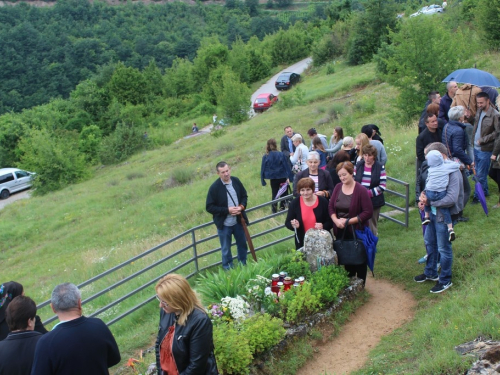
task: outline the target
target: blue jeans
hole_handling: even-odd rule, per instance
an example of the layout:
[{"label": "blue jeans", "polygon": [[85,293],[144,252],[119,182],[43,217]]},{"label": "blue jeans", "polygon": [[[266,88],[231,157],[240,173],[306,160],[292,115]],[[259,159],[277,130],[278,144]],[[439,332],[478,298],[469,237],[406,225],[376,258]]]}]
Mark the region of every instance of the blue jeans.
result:
[{"label": "blue jeans", "polygon": [[424,272],[427,277],[435,277],[437,273],[437,265],[440,255],[441,271],[439,278],[439,282],[442,284],[446,284],[451,281],[452,273],[451,269],[453,261],[453,256],[451,243],[449,240],[447,225],[443,222],[438,222],[436,215],[431,214],[430,218],[431,222],[427,227],[425,232],[424,239],[425,244],[428,255]]},{"label": "blue jeans", "polygon": [[[426,191],[426,196],[430,202],[427,203],[431,204],[429,205],[424,206],[424,211],[429,214],[429,218],[430,217],[431,211],[431,207],[432,201],[437,201],[444,198],[446,195],[447,191],[439,192],[425,189],[425,193]],[[452,222],[450,211],[451,210],[447,207],[444,207],[440,208],[442,214],[444,218],[444,222],[447,224],[451,224]]]},{"label": "blue jeans", "polygon": [[227,270],[233,267],[233,259],[231,249],[232,236],[233,234],[236,241],[237,248],[238,260],[242,265],[246,265],[247,253],[248,251],[247,244],[242,224],[238,223],[233,226],[224,226],[222,230],[221,229],[217,229],[218,234],[221,245],[222,259],[222,264],[223,268]]},{"label": "blue jeans", "polygon": [[[485,196],[489,196],[488,183],[488,174],[490,166],[492,152],[485,151],[481,151],[474,148],[474,159],[476,171],[477,180],[481,185],[483,189]],[[478,198],[476,194],[474,194],[474,198]]]}]

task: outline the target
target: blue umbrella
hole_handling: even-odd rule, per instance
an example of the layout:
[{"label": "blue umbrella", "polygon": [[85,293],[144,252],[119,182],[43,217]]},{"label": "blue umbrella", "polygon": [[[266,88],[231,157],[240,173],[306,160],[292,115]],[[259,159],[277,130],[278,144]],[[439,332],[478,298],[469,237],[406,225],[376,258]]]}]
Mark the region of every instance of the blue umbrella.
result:
[{"label": "blue umbrella", "polygon": [[488,215],[488,209],[487,205],[486,200],[482,186],[477,177],[475,168],[473,168],[473,171],[474,175],[473,179],[475,182],[475,196],[477,197],[481,204],[486,215],[487,217]]},{"label": "blue umbrella", "polygon": [[355,230],[357,238],[362,239],[366,251],[367,259],[368,266],[372,272],[373,277],[374,275],[374,266],[375,256],[377,251],[376,246],[378,242],[378,238],[372,232],[369,227],[365,227],[364,230]]},{"label": "blue umbrella", "polygon": [[496,77],[489,73],[485,71],[474,68],[467,69],[460,69],[453,72],[446,77],[442,82],[447,82],[454,81],[460,83],[466,83],[477,86],[500,87],[500,81]]}]

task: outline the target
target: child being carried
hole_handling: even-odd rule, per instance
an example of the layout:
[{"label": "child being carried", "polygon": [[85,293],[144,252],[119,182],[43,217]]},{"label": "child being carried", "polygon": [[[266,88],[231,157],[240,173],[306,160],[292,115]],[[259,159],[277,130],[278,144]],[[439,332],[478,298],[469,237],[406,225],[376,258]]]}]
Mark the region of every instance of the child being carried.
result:
[{"label": "child being carried", "polygon": [[[460,168],[459,164],[451,161],[445,160],[440,152],[433,150],[428,153],[426,157],[429,168],[425,188],[425,192],[427,199],[427,204],[424,209],[426,215],[421,225],[426,225],[430,223],[431,201],[436,201],[442,199],[446,196],[446,189],[449,183],[449,175]],[[455,236],[450,211],[450,207],[440,207],[441,212],[448,227],[449,241],[455,241]]]}]

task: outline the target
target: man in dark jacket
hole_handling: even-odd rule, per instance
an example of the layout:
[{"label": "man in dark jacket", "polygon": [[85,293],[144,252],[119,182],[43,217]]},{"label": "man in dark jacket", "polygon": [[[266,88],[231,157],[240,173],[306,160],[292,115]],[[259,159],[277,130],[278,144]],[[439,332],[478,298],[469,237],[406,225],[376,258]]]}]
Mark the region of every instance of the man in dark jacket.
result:
[{"label": "man in dark jacket", "polygon": [[[477,179],[481,183],[485,196],[489,196],[488,183],[487,178],[490,165],[490,161],[494,145],[496,134],[495,128],[497,127],[499,120],[499,114],[491,104],[487,93],[481,92],[476,95],[477,107],[477,112],[475,117],[473,133],[474,138],[473,142],[474,148],[474,163],[476,170]],[[479,203],[479,200],[475,193],[473,203]]]},{"label": "man in dark jacket", "polygon": [[[416,181],[419,181],[421,173],[421,166],[425,159],[425,155],[424,151],[426,146],[432,143],[442,141],[442,133],[441,129],[439,129],[437,117],[434,115],[425,114],[424,121],[426,128],[420,133],[416,139],[416,150],[417,160],[416,177]],[[418,201],[421,191],[420,186],[417,182],[416,187],[416,200]]]},{"label": "man in dark jacket", "polygon": [[64,283],[59,285],[53,290],[51,298],[51,307],[58,317],[59,323],[54,326],[50,332],[42,336],[37,343],[31,375],[109,375],[108,368],[118,364],[121,358],[117,344],[111,332],[104,322],[99,319],[82,316],[81,294],[77,287],[70,283]]},{"label": "man in dark jacket", "polygon": [[242,216],[246,223],[249,223],[245,211],[248,197],[245,188],[239,179],[235,177],[231,177],[230,168],[226,162],[220,161],[216,167],[217,173],[220,178],[215,181],[209,189],[206,201],[206,210],[213,215],[213,221],[216,226],[221,246],[223,268],[227,270],[233,267],[233,258],[231,252],[231,244],[233,234],[236,241],[238,258],[239,263],[246,265],[247,254],[248,250],[244,230],[240,221]]},{"label": "man in dark jacket", "polygon": [[419,135],[425,128],[425,123],[424,119],[426,114],[427,114],[427,108],[429,104],[434,103],[439,105],[440,103],[441,97],[438,91],[433,91],[429,93],[428,100],[425,105],[420,117],[419,122]]},{"label": "man in dark jacket", "polygon": [[10,332],[5,340],[0,341],[0,374],[11,375],[29,375],[31,372],[36,345],[42,334],[38,332],[34,331],[36,311],[36,303],[30,298],[22,295],[14,298],[7,307],[6,314],[6,319]]},{"label": "man in dark jacket", "polygon": [[292,138],[296,133],[293,130],[291,126],[288,126],[284,128],[285,134],[281,139],[280,146],[281,151],[286,157],[288,159],[290,158],[290,154],[293,154],[295,151],[295,146],[293,145]]},{"label": "man in dark jacket", "polygon": [[457,82],[453,81],[449,81],[451,82],[448,82],[446,87],[447,89],[447,93],[442,97],[440,102],[439,105],[439,113],[438,118],[447,122],[449,120],[448,113],[449,110],[453,101],[453,99],[458,88]]}]

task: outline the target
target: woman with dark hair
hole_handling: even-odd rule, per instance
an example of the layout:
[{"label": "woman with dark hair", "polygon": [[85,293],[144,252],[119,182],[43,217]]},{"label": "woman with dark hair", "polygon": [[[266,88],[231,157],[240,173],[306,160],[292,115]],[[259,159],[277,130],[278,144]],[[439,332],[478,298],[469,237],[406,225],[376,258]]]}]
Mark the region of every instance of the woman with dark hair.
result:
[{"label": "woman with dark hair", "polygon": [[330,174],[332,179],[333,185],[334,188],[340,181],[336,169],[337,165],[341,162],[350,161],[350,157],[349,153],[343,150],[339,150],[335,155],[328,163],[326,169]]},{"label": "woman with dark hair", "polygon": [[[337,172],[341,182],[335,188],[329,203],[329,213],[334,224],[333,230],[336,238],[354,239],[354,230],[358,229],[363,230],[368,224],[369,220],[373,214],[373,207],[367,189],[354,180],[354,167],[351,162],[342,162],[337,165]],[[350,278],[356,276],[365,282],[367,273],[367,263],[355,266],[347,265],[344,266]]]},{"label": "woman with dark hair", "polygon": [[[262,186],[266,186],[266,182],[265,179],[270,179],[272,194],[271,200],[274,200],[281,186],[286,182],[288,182],[292,175],[291,170],[290,163],[286,156],[281,152],[277,151],[277,142],[272,138],[267,141],[266,154],[262,157],[261,170],[261,180]],[[272,204],[272,212],[277,213],[277,204]],[[281,210],[285,208],[285,202],[281,200],[280,205]]]},{"label": "woman with dark hair", "polygon": [[299,179],[296,188],[300,195],[291,202],[289,208],[285,224],[288,229],[296,232],[295,241],[296,249],[303,247],[305,234],[310,228],[319,229],[323,229],[328,231],[332,229],[333,225],[328,212],[328,200],[321,196],[314,195],[315,183],[310,177]]},{"label": "woman with dark hair", "polygon": [[6,339],[0,342],[0,374],[11,375],[27,375],[31,374],[35,353],[36,344],[43,335],[39,332],[34,331],[36,319],[36,303],[30,298],[25,296],[19,295],[10,302],[6,311],[6,320],[9,327],[10,331]]},{"label": "woman with dark hair", "polygon": [[212,323],[197,295],[185,278],[177,274],[169,274],[159,280],[155,288],[160,310],[160,325],[155,348],[158,375],[198,374],[203,375],[217,375],[218,371],[214,351]]},{"label": "woman with dark hair", "polygon": [[378,230],[377,226],[381,207],[385,205],[384,191],[386,190],[386,186],[387,178],[385,168],[377,159],[377,150],[374,146],[369,144],[363,147],[363,159],[356,165],[353,178],[367,189],[373,205],[373,214],[369,222],[370,229],[375,236],[378,236]]},{"label": "woman with dark hair", "polygon": [[341,150],[343,143],[344,136],[342,127],[339,127],[339,126],[334,128],[333,134],[331,138],[328,147],[329,148],[325,150],[328,154],[328,159],[330,160],[334,157],[337,152]]},{"label": "woman with dark hair", "polygon": [[315,137],[312,141],[312,150],[317,152],[320,156],[320,161],[319,168],[321,169],[325,169],[326,165],[326,159],[327,155],[325,151],[325,149],[320,138],[319,137]]},{"label": "woman with dark hair", "polygon": [[[12,300],[16,297],[24,294],[24,290],[22,284],[18,283],[14,281],[9,282],[5,283],[0,286],[0,341],[5,339],[10,331],[6,319],[6,311],[8,306]],[[48,332],[44,327],[38,315],[36,315],[34,330],[43,334]]]}]

